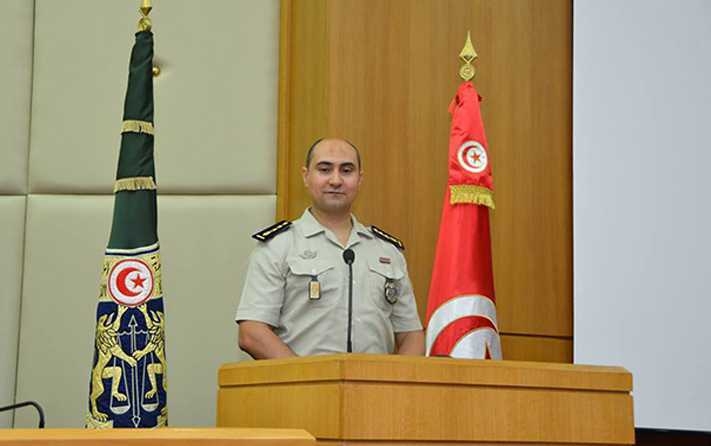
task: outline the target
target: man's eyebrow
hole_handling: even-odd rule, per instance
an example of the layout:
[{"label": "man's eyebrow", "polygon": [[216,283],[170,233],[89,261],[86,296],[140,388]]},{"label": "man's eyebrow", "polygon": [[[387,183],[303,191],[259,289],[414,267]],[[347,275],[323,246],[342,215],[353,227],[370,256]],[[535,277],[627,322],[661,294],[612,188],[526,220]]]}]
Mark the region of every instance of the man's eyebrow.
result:
[{"label": "man's eyebrow", "polygon": [[355,167],[356,163],[352,161],[347,161],[340,163],[336,163],[332,161],[328,161],[324,160],[316,163],[315,165],[318,166],[328,167],[333,166],[337,164],[342,167],[344,166],[347,167]]}]

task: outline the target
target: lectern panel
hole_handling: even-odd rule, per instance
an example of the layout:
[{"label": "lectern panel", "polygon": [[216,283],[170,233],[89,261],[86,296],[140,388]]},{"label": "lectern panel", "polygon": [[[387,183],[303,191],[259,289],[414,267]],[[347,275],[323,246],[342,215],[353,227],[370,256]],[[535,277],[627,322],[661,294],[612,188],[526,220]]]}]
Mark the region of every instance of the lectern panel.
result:
[{"label": "lectern panel", "polygon": [[634,432],[631,375],[623,368],[578,365],[504,361],[464,360],[357,354],[259,361],[226,365],[221,368],[219,378],[218,426],[246,427],[303,428],[325,444],[363,444],[367,443],[407,445],[520,444],[634,444]]}]

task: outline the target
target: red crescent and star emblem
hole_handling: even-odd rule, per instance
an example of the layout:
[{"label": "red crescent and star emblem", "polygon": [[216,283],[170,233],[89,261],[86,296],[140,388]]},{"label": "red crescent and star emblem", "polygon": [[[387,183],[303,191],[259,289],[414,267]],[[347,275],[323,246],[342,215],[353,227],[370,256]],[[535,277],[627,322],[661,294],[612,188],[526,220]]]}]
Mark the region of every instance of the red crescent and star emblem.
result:
[{"label": "red crescent and star emblem", "polygon": [[153,291],[154,279],[152,271],[144,261],[134,258],[120,261],[113,266],[108,277],[108,292],[111,298],[119,304],[131,307],[135,307],[142,304],[149,299]]},{"label": "red crescent and star emblem", "polygon": [[488,158],[486,150],[478,141],[467,141],[460,146],[457,155],[459,164],[466,170],[473,173],[479,173],[485,170],[488,164]]}]

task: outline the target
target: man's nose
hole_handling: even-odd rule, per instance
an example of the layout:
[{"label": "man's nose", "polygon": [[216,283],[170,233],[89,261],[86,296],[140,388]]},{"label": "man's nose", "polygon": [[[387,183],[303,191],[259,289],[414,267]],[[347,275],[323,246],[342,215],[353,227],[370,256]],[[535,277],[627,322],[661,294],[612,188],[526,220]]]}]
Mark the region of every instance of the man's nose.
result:
[{"label": "man's nose", "polygon": [[329,184],[333,186],[339,186],[343,183],[340,173],[336,171],[335,171],[330,175],[329,180]]}]

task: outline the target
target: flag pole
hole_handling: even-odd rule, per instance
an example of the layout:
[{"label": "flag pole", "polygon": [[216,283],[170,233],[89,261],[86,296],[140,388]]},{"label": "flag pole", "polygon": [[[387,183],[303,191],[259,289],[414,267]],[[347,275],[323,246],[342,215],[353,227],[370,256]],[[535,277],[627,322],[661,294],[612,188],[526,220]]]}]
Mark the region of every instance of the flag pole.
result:
[{"label": "flag pole", "polygon": [[148,17],[152,9],[152,4],[151,0],[142,0],[139,10],[142,16],[139,20],[138,25],[138,31],[150,31],[152,27],[152,23],[150,18]]},{"label": "flag pole", "polygon": [[478,56],[473,46],[470,35],[470,30],[467,33],[467,38],[464,46],[459,55],[459,58],[464,62],[459,71],[460,77],[465,81],[469,81],[476,76],[476,70],[472,63]]},{"label": "flag pole", "polygon": [[[138,22],[138,31],[152,31],[152,22],[149,15],[153,8],[151,0],[142,0],[139,10],[141,14],[141,17]],[[161,71],[160,67],[155,64],[152,68],[152,73],[153,77],[157,77],[160,75]]]}]

